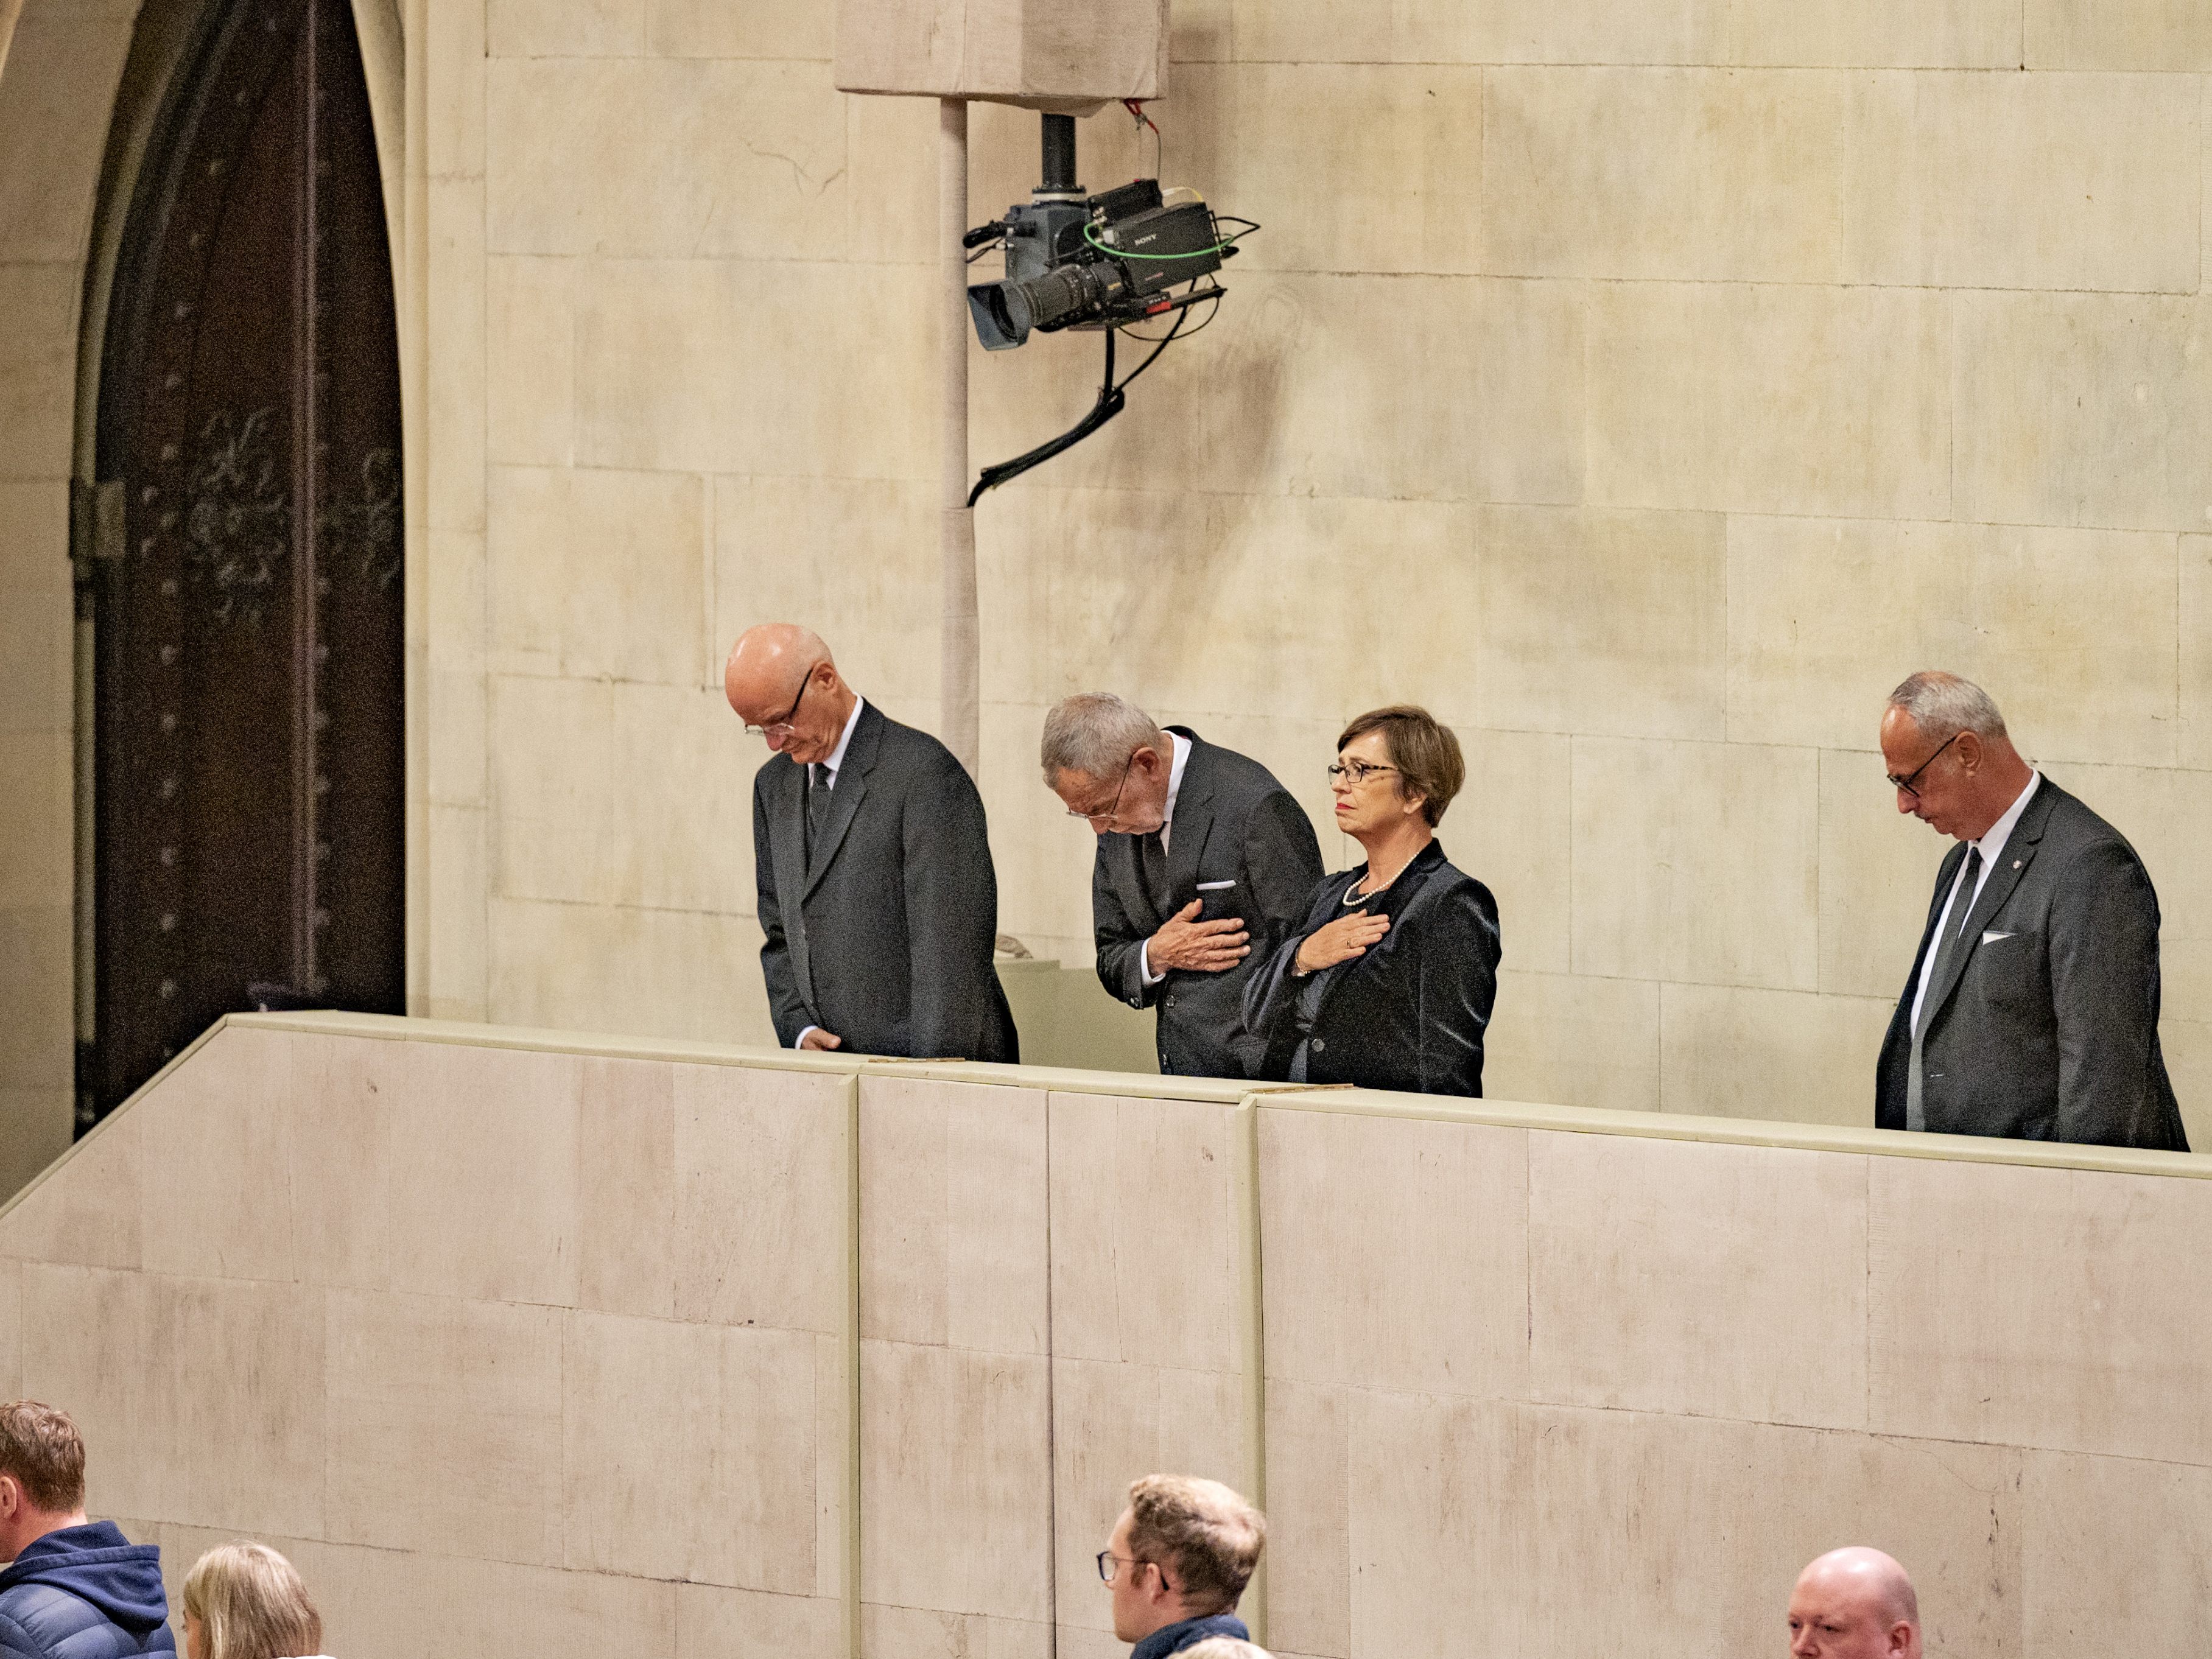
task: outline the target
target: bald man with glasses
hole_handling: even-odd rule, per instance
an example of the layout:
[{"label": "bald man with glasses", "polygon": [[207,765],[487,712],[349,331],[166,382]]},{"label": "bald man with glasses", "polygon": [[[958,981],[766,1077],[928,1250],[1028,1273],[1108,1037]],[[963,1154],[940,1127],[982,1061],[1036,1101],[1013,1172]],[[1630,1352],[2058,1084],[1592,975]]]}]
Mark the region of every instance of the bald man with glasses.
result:
[{"label": "bald man with glasses", "polygon": [[2159,904],[2148,871],[2124,836],[2021,757],[1989,695],[1958,676],[1930,671],[1913,674],[1890,696],[1879,737],[1898,809],[1957,842],[1939,871],[1920,946],[1878,1059],[1876,1121],[1883,1128],[2188,1151],[2187,1139],[2160,1047]]},{"label": "bald man with glasses", "polygon": [[981,797],[964,769],[936,738],[890,720],[844,683],[826,645],[810,630],[787,623],[751,628],[737,641],[726,665],[725,691],[732,708],[772,752],[755,777],[753,820],[763,968],[778,1040],[793,1048],[872,1054],[1012,1062],[1018,1060],[1018,1032],[993,963],[997,927],[995,875]]}]

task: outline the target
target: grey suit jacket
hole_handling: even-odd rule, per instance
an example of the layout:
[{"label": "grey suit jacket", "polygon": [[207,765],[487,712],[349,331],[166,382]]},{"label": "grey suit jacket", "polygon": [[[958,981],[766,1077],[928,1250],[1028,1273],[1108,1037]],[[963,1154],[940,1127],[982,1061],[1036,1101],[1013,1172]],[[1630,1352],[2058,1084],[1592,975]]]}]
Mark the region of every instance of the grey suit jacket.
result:
[{"label": "grey suit jacket", "polygon": [[[1928,1131],[2187,1151],[2186,1139],[2160,1048],[2159,905],[2147,871],[2124,837],[2045,775],[2023,811],[1965,922],[1968,946],[1929,988],[1923,1012],[1923,1105]],[[1876,1115],[1881,1128],[1905,1128],[1915,988],[1942,908],[1966,853],[1961,842],[1943,860],[1915,965],[1893,1015],[1878,1062]]]},{"label": "grey suit jacket", "polygon": [[[1236,1078],[1277,1076],[1296,1040],[1293,1035],[1271,1057],[1269,1039],[1247,1028],[1243,1014],[1244,986],[1251,972],[1300,921],[1323,871],[1316,836],[1304,810],[1265,767],[1236,752],[1207,743],[1187,728],[1173,727],[1191,743],[1168,842],[1168,898],[1164,910],[1148,895],[1141,868],[1141,837],[1111,833],[1099,836],[1093,876],[1094,926],[1098,975],[1108,991],[1134,1007],[1156,1006],[1160,1065],[1163,1073]],[[1250,952],[1237,967],[1218,973],[1173,970],[1148,987],[1142,982],[1141,948],[1152,933],[1199,894],[1199,882],[1234,882],[1221,891],[1222,915],[1243,918],[1250,935]]]},{"label": "grey suit jacket", "polygon": [[1013,1018],[993,965],[997,920],[995,879],[981,796],[963,768],[936,738],[888,719],[872,702],[863,705],[833,792],[829,822],[808,860],[805,829],[805,768],[778,753],[756,774],[753,807],[758,915],[765,937],[761,957],[778,1039],[788,1047],[809,1024],[840,1036],[843,1052],[1012,1062],[1019,1057]]}]

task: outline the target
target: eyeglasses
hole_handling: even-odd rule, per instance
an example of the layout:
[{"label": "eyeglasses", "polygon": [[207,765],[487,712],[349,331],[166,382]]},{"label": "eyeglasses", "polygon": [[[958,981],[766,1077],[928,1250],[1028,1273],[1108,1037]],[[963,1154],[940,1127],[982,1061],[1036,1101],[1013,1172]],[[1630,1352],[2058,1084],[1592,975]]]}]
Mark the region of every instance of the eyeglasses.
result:
[{"label": "eyeglasses", "polygon": [[1133,1567],[1152,1564],[1140,1559],[1121,1558],[1114,1555],[1109,1549],[1100,1551],[1095,1558],[1101,1581],[1111,1585],[1115,1578],[1115,1568],[1117,1564],[1129,1565]]},{"label": "eyeglasses", "polygon": [[1127,779],[1133,762],[1135,750],[1131,752],[1118,781],[1113,802],[1106,811],[1095,812],[1085,812],[1069,808],[1066,815],[1095,824],[1101,822],[1110,823],[1118,814],[1119,804],[1126,787]]},{"label": "eyeglasses", "polygon": [[1892,787],[1917,799],[1919,796],[1915,786],[1917,779],[1963,732],[1963,727],[1961,732],[1955,732],[1910,775],[1901,777],[1895,775],[1887,775],[1887,781]]},{"label": "eyeglasses", "polygon": [[748,734],[763,738],[787,739],[794,735],[797,730],[791,723],[795,717],[811,684],[811,676],[818,663],[807,670],[798,695],[790,708],[778,720],[763,725],[747,724],[744,729]]},{"label": "eyeglasses", "polygon": [[1370,776],[1377,774],[1395,773],[1400,769],[1392,766],[1370,763],[1357,760],[1331,763],[1326,769],[1332,784],[1340,780],[1347,780],[1353,787],[1361,785]]}]

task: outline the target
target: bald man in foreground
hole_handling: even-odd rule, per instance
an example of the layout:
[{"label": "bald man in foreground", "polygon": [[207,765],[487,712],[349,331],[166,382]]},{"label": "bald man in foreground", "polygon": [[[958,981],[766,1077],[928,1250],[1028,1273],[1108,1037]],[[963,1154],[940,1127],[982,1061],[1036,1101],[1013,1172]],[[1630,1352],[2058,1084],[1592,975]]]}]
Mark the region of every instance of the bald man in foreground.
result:
[{"label": "bald man in foreground", "polygon": [[1802,1571],[1790,1599],[1788,1613],[1791,1659],[1921,1659],[1923,1650],[1917,1596],[1908,1575],[1895,1559],[1876,1548],[1856,1547],[1834,1550],[1816,1559]]},{"label": "bald man in foreground", "polygon": [[963,767],[936,738],[890,720],[844,683],[820,637],[793,623],[753,627],[738,639],[726,665],[725,690],[732,708],[773,752],[754,780],[753,821],[762,957],[772,1016],[780,1042],[793,1048],[875,1054],[1012,1062],[1019,1059],[1016,1026],[993,963],[997,927],[995,878],[981,797]]}]

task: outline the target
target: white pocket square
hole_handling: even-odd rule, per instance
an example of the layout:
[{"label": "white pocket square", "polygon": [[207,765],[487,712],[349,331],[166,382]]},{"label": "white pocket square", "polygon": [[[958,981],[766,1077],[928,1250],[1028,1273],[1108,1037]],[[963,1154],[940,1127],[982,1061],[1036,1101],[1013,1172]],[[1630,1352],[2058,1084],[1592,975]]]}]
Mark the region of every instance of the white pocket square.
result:
[{"label": "white pocket square", "polygon": [[2011,932],[1986,931],[1982,936],[1981,943],[1986,945],[2016,936]]},{"label": "white pocket square", "polygon": [[1219,890],[1235,887],[1237,884],[1232,880],[1203,882],[1196,884],[1196,890],[1200,891]]}]

